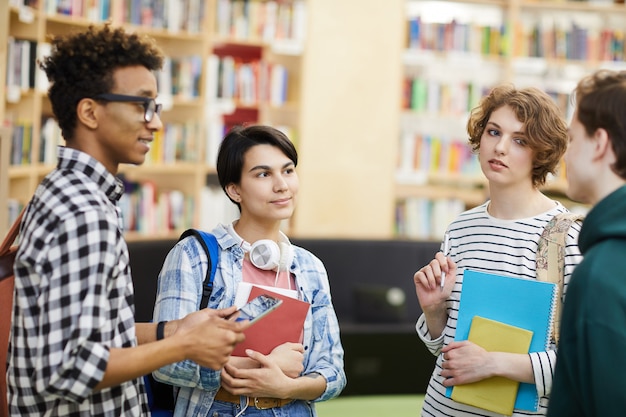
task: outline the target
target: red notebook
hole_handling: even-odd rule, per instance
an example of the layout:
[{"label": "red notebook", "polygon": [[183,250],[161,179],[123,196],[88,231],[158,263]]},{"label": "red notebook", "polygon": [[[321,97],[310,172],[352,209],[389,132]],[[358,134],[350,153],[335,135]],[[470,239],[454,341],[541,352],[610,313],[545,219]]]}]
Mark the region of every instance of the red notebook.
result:
[{"label": "red notebook", "polygon": [[269,313],[244,331],[246,337],[244,341],[238,344],[231,355],[235,356],[246,356],[245,349],[251,349],[266,355],[270,353],[274,348],[284,343],[289,342],[300,343],[302,336],[305,319],[310,307],[309,303],[258,287],[253,285],[248,298],[250,300],[261,294],[266,294],[283,300],[282,304],[275,310]]}]

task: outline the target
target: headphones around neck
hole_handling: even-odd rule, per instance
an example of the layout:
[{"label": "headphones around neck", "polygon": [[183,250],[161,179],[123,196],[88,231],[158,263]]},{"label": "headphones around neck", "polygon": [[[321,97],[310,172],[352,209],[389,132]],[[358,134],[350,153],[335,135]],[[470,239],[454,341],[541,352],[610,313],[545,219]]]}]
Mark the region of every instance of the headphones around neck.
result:
[{"label": "headphones around neck", "polygon": [[292,247],[287,237],[280,231],[281,240],[278,244],[270,239],[261,239],[251,244],[238,235],[234,229],[233,224],[229,224],[226,229],[229,233],[237,242],[242,249],[249,254],[250,261],[256,267],[263,270],[274,270],[285,271],[290,268],[294,256]]}]

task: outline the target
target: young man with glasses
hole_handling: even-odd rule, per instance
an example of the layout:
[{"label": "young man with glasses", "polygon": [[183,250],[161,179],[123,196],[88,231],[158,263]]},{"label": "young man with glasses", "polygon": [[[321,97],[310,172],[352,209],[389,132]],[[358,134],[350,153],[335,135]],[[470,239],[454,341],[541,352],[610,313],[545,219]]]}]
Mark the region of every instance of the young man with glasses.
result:
[{"label": "young man with glasses", "polygon": [[161,128],[160,105],[156,103],[157,85],[153,71],[161,69],[162,55],[153,40],[105,26],[53,39],[53,53],[40,64],[51,82],[49,98],[67,146],[58,148],[58,167],[43,180],[27,207],[21,226],[21,241],[15,264],[15,302],[8,358],[9,414],[24,416],[141,416],[149,413],[142,376],[165,365],[188,359],[217,371],[226,362],[235,344],[242,340],[245,324],[224,320],[235,308],[199,311],[160,327],[155,324],[134,323],[133,289],[127,245],[124,241],[119,209],[116,204],[123,192],[122,182],[115,177],[120,163],[142,164],[155,134]]}]

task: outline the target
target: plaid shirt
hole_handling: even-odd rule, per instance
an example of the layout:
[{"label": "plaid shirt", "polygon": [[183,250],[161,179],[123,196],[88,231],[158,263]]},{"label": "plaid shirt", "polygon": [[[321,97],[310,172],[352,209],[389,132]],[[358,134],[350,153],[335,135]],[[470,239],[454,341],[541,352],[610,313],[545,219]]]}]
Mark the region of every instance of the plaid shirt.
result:
[{"label": "plaid shirt", "polygon": [[94,391],[94,387],[102,380],[109,358],[109,349],[136,346],[133,294],[127,247],[122,235],[120,213],[116,205],[124,189],[121,183],[91,156],[73,149],[60,147],[58,167],[42,181],[29,205],[21,226],[21,241],[15,264],[15,303],[8,359],[8,378],[10,415],[31,416],[133,416],[148,415],[147,400],[142,378],[110,388]]},{"label": "plaid shirt", "polygon": [[[340,339],[338,323],[331,299],[330,288],[326,271],[321,261],[305,249],[293,246],[295,255],[290,270],[295,277],[297,287],[303,300],[312,304],[305,321],[303,340],[304,349],[304,374],[318,373],[324,377],[327,383],[325,392],[315,401],[324,401],[338,396],[346,384],[343,358],[344,354]],[[168,254],[160,274],[155,308],[154,321],[170,320],[182,317],[198,309],[202,292],[202,286],[208,266],[207,257],[196,238],[190,237],[179,242]],[[158,380],[181,387],[178,393],[175,416],[189,416],[207,415],[220,384],[220,372],[200,367],[192,361],[183,361],[159,369],[155,374]],[[233,305],[237,286],[242,280],[243,251],[224,226],[220,225],[211,232],[216,236],[220,250],[218,266],[214,281],[214,288],[208,304],[209,308],[223,308]],[[285,415],[289,414],[288,404],[282,408]]]}]

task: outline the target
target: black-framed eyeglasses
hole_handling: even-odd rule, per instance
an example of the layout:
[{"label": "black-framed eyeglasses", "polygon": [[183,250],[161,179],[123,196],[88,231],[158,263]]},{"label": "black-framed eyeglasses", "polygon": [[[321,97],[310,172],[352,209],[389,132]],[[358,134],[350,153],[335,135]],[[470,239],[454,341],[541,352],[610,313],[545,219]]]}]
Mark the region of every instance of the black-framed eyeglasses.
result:
[{"label": "black-framed eyeglasses", "polygon": [[162,108],[162,104],[157,104],[153,98],[138,96],[126,95],[110,93],[95,95],[94,100],[101,100],[109,102],[132,102],[141,103],[144,109],[144,119],[146,123],[151,122],[155,114],[160,116]]}]

